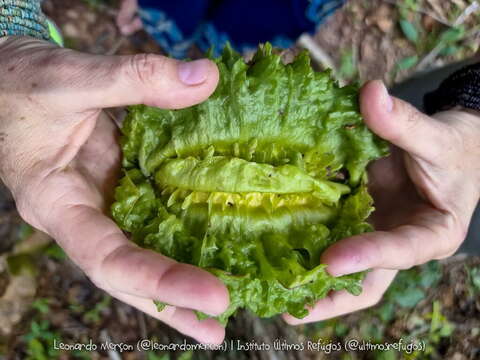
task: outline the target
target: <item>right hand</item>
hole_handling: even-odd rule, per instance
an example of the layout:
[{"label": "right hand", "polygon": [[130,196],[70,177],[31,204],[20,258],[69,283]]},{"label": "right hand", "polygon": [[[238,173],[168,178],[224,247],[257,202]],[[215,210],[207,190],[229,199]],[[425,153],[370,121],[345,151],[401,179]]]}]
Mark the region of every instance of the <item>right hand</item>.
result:
[{"label": "right hand", "polygon": [[[59,48],[47,42],[24,37],[0,38],[0,177],[13,194],[20,214],[30,224],[53,237],[69,256],[97,286],[119,299],[143,311],[203,343],[220,343],[224,337],[224,328],[214,319],[199,321],[191,308],[217,316],[228,307],[228,291],[221,281],[206,271],[190,265],[179,263],[158,253],[140,248],[130,241],[108,216],[114,188],[118,180],[121,156],[116,125],[103,113],[102,108],[144,103],[148,105],[172,109],[190,106],[205,100],[215,89],[219,77],[216,65],[207,59],[186,63],[156,55],[116,56],[89,55]],[[172,304],[161,312],[157,311],[152,299]]]},{"label": "right hand", "polygon": [[369,168],[369,189],[375,201],[375,210],[371,219],[377,230],[340,240],[327,249],[322,255],[322,262],[328,265],[327,271],[335,277],[371,269],[364,282],[364,291],[357,298],[345,291],[334,292],[328,297],[317,302],[307,317],[298,320],[286,314],[285,318],[291,325],[323,320],[369,307],[377,303],[392,281],[397,270],[410,268],[435,259],[443,259],[455,253],[465,238],[471,218],[480,197],[480,112],[463,109],[454,109],[438,113],[431,117],[420,112],[402,100],[391,97],[382,82],[374,81],[366,84],[361,91],[360,102],[363,116],[368,127],[375,133],[393,144],[391,155],[376,161]]}]

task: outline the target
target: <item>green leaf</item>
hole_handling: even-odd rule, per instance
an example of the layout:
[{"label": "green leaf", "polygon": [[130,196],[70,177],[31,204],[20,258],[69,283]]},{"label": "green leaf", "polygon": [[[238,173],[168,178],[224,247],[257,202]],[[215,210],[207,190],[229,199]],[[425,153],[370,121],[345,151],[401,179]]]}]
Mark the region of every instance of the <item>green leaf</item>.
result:
[{"label": "green leaf", "polygon": [[95,323],[93,324],[99,323],[102,319],[102,312],[110,306],[111,301],[111,297],[107,295],[104,295],[102,299],[102,300],[95,304],[95,306],[84,314],[84,318],[86,322]]},{"label": "green leaf", "polygon": [[344,337],[349,333],[350,329],[350,327],[346,324],[341,322],[337,322],[335,325],[335,335],[338,337]]},{"label": "green leaf", "polygon": [[475,267],[470,270],[470,274],[471,282],[472,285],[476,291],[480,292],[480,267]]},{"label": "green leaf", "polygon": [[438,261],[430,261],[430,262],[422,266],[420,272],[419,277],[420,277],[419,281],[421,286],[426,290],[430,288],[435,286],[442,277],[442,270]]},{"label": "green leaf", "polygon": [[76,350],[72,351],[73,358],[78,359],[86,360],[90,360],[92,359],[92,355],[90,351],[84,350]]},{"label": "green leaf", "polygon": [[380,306],[377,310],[379,315],[382,321],[382,322],[387,323],[393,319],[395,314],[395,308],[393,303],[391,302],[387,302]]},{"label": "green leaf", "polygon": [[32,321],[31,326],[31,332],[34,334],[40,335],[42,328],[40,324],[35,321]]},{"label": "green leaf", "polygon": [[46,298],[38,298],[40,299],[36,299],[32,304],[32,308],[36,309],[39,312],[43,314],[47,314],[49,312],[50,308],[49,309],[50,299]]},{"label": "green leaf", "polygon": [[398,359],[397,354],[398,356],[398,351],[390,349],[391,350],[384,351],[380,351],[375,353],[375,360],[396,360]]},{"label": "green leaf", "polygon": [[416,55],[412,56],[404,58],[397,63],[397,68],[400,70],[407,70],[411,68],[417,64],[418,62],[418,57],[419,56]]},{"label": "green leaf", "polygon": [[343,78],[347,79],[351,79],[357,74],[357,70],[355,57],[353,51],[349,50],[350,51],[343,52],[343,53],[340,60],[340,67],[338,72],[340,77]]},{"label": "green leaf", "polygon": [[410,41],[416,45],[419,40],[419,34],[417,29],[414,24],[409,21],[405,19],[401,19],[399,22],[401,28],[406,38]]},{"label": "green leaf", "polygon": [[61,247],[56,244],[50,244],[44,251],[45,255],[53,259],[61,261],[65,260],[67,257],[66,253],[64,251]]},{"label": "green leaf", "polygon": [[169,354],[156,354],[156,353],[152,351],[148,351],[147,354],[147,360],[169,360],[170,358]]},{"label": "green leaf", "polygon": [[408,289],[404,292],[402,294],[398,294],[396,300],[396,301],[401,307],[408,308],[412,308],[416,306],[425,296],[425,295],[424,291],[418,288],[414,287]]},{"label": "green leaf", "polygon": [[432,312],[427,316],[431,319],[430,328],[430,335],[437,343],[439,340],[439,338],[446,337],[450,336],[454,330],[454,325],[448,321],[448,319],[442,314],[441,309],[441,303],[438,301],[434,301],[433,306]]},{"label": "green leaf", "polygon": [[159,312],[163,311],[168,304],[164,302],[158,301],[154,301],[155,306],[156,305],[158,313]]},{"label": "green leaf", "polygon": [[182,353],[178,356],[178,360],[191,360],[193,356],[193,351],[187,351]]},{"label": "green leaf", "polygon": [[449,29],[442,33],[438,41],[446,44],[452,44],[464,38],[465,34],[465,28],[463,27],[455,27]]},{"label": "green leaf", "polygon": [[[215,275],[227,286],[230,294],[230,307],[217,319],[224,324],[240,308],[246,308],[264,318],[286,312],[300,318],[309,314],[304,305],[312,305],[333,290],[346,290],[355,295],[360,294],[363,273],[332,278],[320,262],[322,252],[336,240],[373,230],[366,220],[373,209],[373,202],[367,190],[366,167],[372,161],[388,153],[388,145],[373,134],[364,123],[359,110],[357,86],[339,87],[328,72],[317,73],[313,71],[308,54],[302,53],[291,64],[285,65],[270,45],[266,44],[259,49],[250,63],[246,63],[240,54],[227,47],[221,57],[215,60],[220,71],[220,81],[214,93],[203,103],[181,110],[164,110],[141,105],[130,107],[122,129],[122,141],[124,175],[116,190],[111,215],[122,229],[129,232],[136,243],[179,261],[201,267]],[[205,318],[205,314],[197,312],[198,318]],[[156,303],[161,311],[164,305]]]},{"label": "green leaf", "polygon": [[30,236],[34,233],[34,229],[29,224],[25,223],[22,222],[19,227],[18,230],[18,238],[20,241],[24,240]]},{"label": "green leaf", "polygon": [[38,272],[38,269],[34,257],[30,254],[19,254],[13,255],[7,257],[7,263],[9,271],[12,275],[16,275],[27,274],[31,276],[35,276]]},{"label": "green leaf", "polygon": [[446,46],[441,50],[439,54],[442,56],[451,56],[457,54],[460,50],[460,48],[456,46]]},{"label": "green leaf", "polygon": [[41,341],[35,338],[31,339],[28,343],[28,359],[35,360],[48,360],[48,359],[45,348]]}]

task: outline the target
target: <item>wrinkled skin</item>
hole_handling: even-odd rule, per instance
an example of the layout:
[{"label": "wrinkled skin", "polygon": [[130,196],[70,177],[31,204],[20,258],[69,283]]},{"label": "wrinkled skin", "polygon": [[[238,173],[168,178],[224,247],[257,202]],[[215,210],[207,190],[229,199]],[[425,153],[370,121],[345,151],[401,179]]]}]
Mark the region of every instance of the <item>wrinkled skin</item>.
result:
[{"label": "wrinkled skin", "polygon": [[439,113],[432,118],[422,114],[406,103],[398,99],[391,99],[382,83],[375,81],[364,86],[361,93],[361,110],[367,124],[376,134],[392,143],[392,155],[372,164],[369,170],[370,190],[375,201],[376,210],[372,218],[377,231],[342,240],[330,247],[322,256],[322,260],[329,265],[328,271],[336,276],[374,268],[366,277],[362,294],[356,298],[344,291],[335,293],[317,303],[307,317],[301,320],[285,315],[286,322],[297,324],[322,320],[368,307],[377,303],[393,279],[398,269],[405,269],[436,259],[442,259],[454,254],[465,238],[471,217],[479,199],[480,185],[480,114],[472,111],[453,110]]},{"label": "wrinkled skin", "polygon": [[[178,263],[159,254],[138,248],[128,240],[107,215],[113,189],[119,175],[120,157],[117,128],[101,109],[141,103],[166,108],[179,108],[202,102],[213,92],[218,80],[218,72],[213,63],[203,60],[193,69],[181,71],[180,63],[158,56],[112,57],[87,55],[55,47],[45,42],[26,38],[8,38],[0,41],[0,107],[0,177],[14,194],[21,216],[35,227],[50,234],[95,284],[115,297],[140,309],[201,342],[218,343],[224,339],[224,329],[213,319],[198,321],[190,308],[217,316],[228,306],[228,294],[224,286],[212,275],[198,268]],[[361,96],[362,111],[368,126],[376,133],[396,145],[392,157],[377,162],[371,166],[371,184],[377,210],[374,221],[379,231],[340,241],[329,249],[322,257],[332,275],[340,275],[372,268],[365,281],[364,292],[358,298],[340,291],[319,302],[308,317],[300,320],[285,316],[289,323],[316,321],[357,310],[375,304],[393,279],[396,271],[433,259],[449,256],[456,250],[464,238],[473,209],[479,198],[480,181],[479,156],[480,120],[475,112],[451,111],[436,115],[436,119],[425,116],[399,100],[391,100],[381,82],[371,82],[363,88]],[[172,304],[158,314],[151,299]]]},{"label": "wrinkled skin", "polygon": [[[2,110],[0,117],[0,176],[13,193],[20,214],[29,223],[52,236],[73,260],[95,284],[115,297],[140,309],[201,342],[216,343],[223,339],[225,329],[214,320],[198,321],[191,308],[216,315],[224,311],[228,304],[228,292],[222,283],[209,273],[189,265],[180,264],[157,253],[138,248],[129,241],[108,216],[112,193],[118,179],[120,166],[120,153],[117,128],[101,109],[107,107],[146,102],[163,108],[176,108],[188,106],[204,100],[213,92],[218,80],[218,70],[212,62],[203,59],[192,71],[180,71],[179,62],[159,56],[112,57],[92,56],[58,48],[46,42],[24,38],[11,38],[0,43],[0,103]],[[156,299],[173,305],[158,313],[151,299]],[[190,85],[180,82],[182,76]]]}]

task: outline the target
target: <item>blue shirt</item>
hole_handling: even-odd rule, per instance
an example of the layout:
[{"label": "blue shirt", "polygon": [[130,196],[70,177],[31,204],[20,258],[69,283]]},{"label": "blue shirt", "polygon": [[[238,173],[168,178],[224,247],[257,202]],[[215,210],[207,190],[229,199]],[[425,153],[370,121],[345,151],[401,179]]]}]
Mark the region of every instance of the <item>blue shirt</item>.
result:
[{"label": "blue shirt", "polygon": [[178,58],[185,58],[187,50],[194,44],[204,51],[212,50],[215,56],[219,54],[227,42],[240,51],[256,48],[258,44],[268,41],[278,47],[289,47],[299,35],[306,32],[313,33],[318,25],[324,21],[330,14],[343,5],[346,0],[193,0],[139,0],[140,9],[139,13],[145,28],[169,55]]}]

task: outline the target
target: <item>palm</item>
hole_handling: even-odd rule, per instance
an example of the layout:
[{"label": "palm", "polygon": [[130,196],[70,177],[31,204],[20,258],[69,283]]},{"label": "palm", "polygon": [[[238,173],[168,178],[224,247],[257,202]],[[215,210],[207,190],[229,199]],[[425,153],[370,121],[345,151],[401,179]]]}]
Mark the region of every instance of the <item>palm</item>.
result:
[{"label": "palm", "polygon": [[[200,323],[193,312],[182,307],[187,307],[195,300],[197,309],[205,309],[213,303],[211,296],[224,295],[224,290],[216,279],[200,270],[188,265],[179,264],[159,254],[139,249],[127,239],[113,221],[108,217],[109,208],[113,199],[113,192],[120,174],[121,156],[118,140],[119,132],[114,122],[101,112],[91,134],[88,130],[75,135],[82,139],[76,149],[70,149],[74,156],[68,167],[49,176],[43,184],[51,210],[49,216],[55,223],[52,234],[74,262],[80,266],[95,284],[117,298],[161,320],[182,332],[204,342],[217,342],[223,337],[224,331],[216,320],[210,319]],[[169,306],[159,314],[151,300],[163,297],[162,301],[179,305],[180,307]],[[198,297],[194,299],[186,294],[197,293]],[[94,117],[83,121],[95,121]]]},{"label": "palm", "polygon": [[[73,143],[67,143],[61,148],[61,153],[55,153],[53,158],[61,160],[52,166],[61,166],[61,171],[52,171],[41,183],[41,187],[38,191],[41,195],[42,205],[50,210],[46,215],[46,223],[45,230],[55,237],[72,259],[88,272],[88,268],[98,261],[91,253],[93,248],[101,255],[101,244],[105,237],[119,231],[108,217],[108,211],[113,195],[113,190],[118,179],[120,168],[120,151],[118,143],[118,129],[104,112],[97,112],[84,118],[71,120],[82,125],[74,129],[67,139],[75,137],[77,141]],[[76,241],[80,236],[84,237],[83,242]]]},{"label": "palm", "polygon": [[[375,228],[382,231],[387,231],[399,226],[407,224],[416,211],[425,211],[428,207],[418,194],[415,184],[412,181],[409,172],[418,173],[418,167],[404,151],[395,147],[392,147],[390,156],[379,160],[372,164],[369,170],[369,189],[374,199],[375,207],[376,211],[373,214],[371,220]],[[413,165],[407,171],[406,162]]]},{"label": "palm", "polygon": [[112,202],[113,190],[116,185],[120,171],[121,157],[118,139],[119,139],[119,131],[115,123],[102,111],[91,135],[85,143],[79,150],[74,160],[73,165],[78,173],[84,180],[90,191],[94,191],[98,193],[102,210],[106,211]]},{"label": "palm", "polygon": [[[337,243],[326,251],[324,258],[333,272],[337,274],[344,274],[373,268],[396,269],[403,269],[435,259],[439,259],[453,254],[464,239],[468,222],[475,204],[475,200],[469,199],[467,191],[459,191],[464,185],[461,177],[452,176],[453,173],[469,174],[468,152],[464,156],[466,161],[449,168],[447,160],[456,154],[457,148],[452,146],[441,147],[440,142],[458,136],[458,128],[454,131],[447,128],[449,122],[459,116],[457,112],[453,111],[437,114],[435,120],[424,115],[418,115],[405,104],[407,114],[413,114],[410,123],[421,121],[429,122],[442,137],[438,137],[433,130],[429,142],[424,143],[418,137],[412,144],[406,135],[393,139],[398,143],[406,142],[409,152],[393,145],[391,155],[372,164],[369,170],[370,182],[369,187],[375,201],[376,210],[371,219],[377,231],[345,239]],[[375,118],[378,123],[371,123],[376,114],[368,114],[369,108],[365,107],[370,126],[377,126],[380,131],[385,131],[382,127],[386,122],[380,117]],[[369,98],[364,95],[366,104]]]}]

